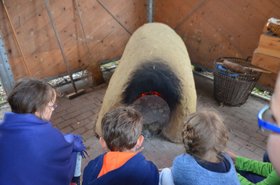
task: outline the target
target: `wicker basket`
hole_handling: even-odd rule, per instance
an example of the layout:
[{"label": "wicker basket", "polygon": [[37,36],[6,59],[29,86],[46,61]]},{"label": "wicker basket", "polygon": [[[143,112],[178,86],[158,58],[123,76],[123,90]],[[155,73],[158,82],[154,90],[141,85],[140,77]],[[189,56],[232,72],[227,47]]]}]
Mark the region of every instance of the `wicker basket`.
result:
[{"label": "wicker basket", "polygon": [[216,67],[217,66],[217,62],[221,62],[225,59],[230,61],[247,67],[251,66],[250,61],[250,59],[245,59],[229,57],[218,58],[214,63],[215,63],[214,75],[214,96],[217,101],[224,104],[234,106],[239,106],[245,103],[259,78],[261,74],[260,72],[252,72],[243,74],[234,72],[221,70]]}]

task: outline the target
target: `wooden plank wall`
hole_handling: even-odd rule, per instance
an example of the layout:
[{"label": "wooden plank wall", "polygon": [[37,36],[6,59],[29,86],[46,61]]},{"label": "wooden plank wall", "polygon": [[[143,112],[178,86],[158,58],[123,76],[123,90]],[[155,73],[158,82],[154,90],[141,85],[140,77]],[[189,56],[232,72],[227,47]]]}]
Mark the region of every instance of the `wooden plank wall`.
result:
[{"label": "wooden plank wall", "polygon": [[[81,12],[82,23],[87,37],[83,36],[82,27],[74,7],[74,0],[50,0],[51,11],[65,51],[68,60],[70,64],[71,70],[88,69],[92,72],[96,82],[101,82],[101,77],[99,67],[99,61],[120,57],[131,34],[140,26],[146,22],[146,0],[120,0],[116,1],[108,0],[77,0],[78,4],[78,8]],[[6,5],[16,31],[16,35],[21,46],[29,68],[31,72],[31,76],[39,78],[48,78],[66,73],[66,68],[51,26],[44,2],[44,0],[10,0],[5,2]],[[13,37],[12,31],[10,26],[2,4],[0,2],[0,33],[4,39],[5,47],[7,48],[9,61],[16,80],[25,76],[29,76],[23,65],[23,60]],[[90,50],[89,54],[86,44],[88,44]]]},{"label": "wooden plank wall", "polygon": [[[225,56],[232,56],[245,58],[252,55],[254,50],[258,45],[259,37],[268,18],[273,17],[280,17],[280,1],[276,0],[222,0],[154,0],[154,21],[163,22],[171,26],[183,39],[187,46],[192,62],[212,69],[214,59]],[[116,1],[110,0],[78,0],[86,37],[82,33],[82,28],[74,8],[73,0],[50,0],[50,5],[64,48],[72,70],[87,69],[91,71],[96,82],[102,81],[99,67],[100,61],[120,57],[129,38],[133,31],[146,22],[146,0],[120,0]],[[63,74],[67,72],[45,8],[44,0],[10,0],[5,1],[20,44],[27,61],[27,65],[31,72],[31,76],[42,78],[47,78]],[[15,80],[28,75],[24,67],[22,57],[14,40],[10,26],[2,5],[0,2],[0,33],[3,37]],[[274,84],[275,77],[267,76],[260,79],[266,84]],[[86,42],[90,49],[90,54],[87,49]]]},{"label": "wooden plank wall", "polygon": [[[192,63],[200,65],[209,68],[213,68],[213,61],[217,58],[227,56],[246,58],[253,55],[253,51],[257,48],[260,36],[266,23],[268,18],[273,17],[280,18],[280,0],[221,0],[164,0],[155,0],[155,15],[154,19],[158,22],[163,22],[171,26],[183,39],[188,49]],[[263,75],[260,81],[262,83],[270,86],[274,84],[276,74],[267,76]]]}]

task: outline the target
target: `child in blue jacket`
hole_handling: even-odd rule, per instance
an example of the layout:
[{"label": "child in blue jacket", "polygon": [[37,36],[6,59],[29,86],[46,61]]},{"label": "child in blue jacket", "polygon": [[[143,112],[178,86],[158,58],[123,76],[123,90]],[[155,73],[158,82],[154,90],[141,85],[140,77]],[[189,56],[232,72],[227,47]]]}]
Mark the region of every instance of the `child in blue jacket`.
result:
[{"label": "child in blue jacket", "polygon": [[186,151],[187,152],[176,157],[173,162],[171,169],[167,168],[163,169],[160,176],[160,185],[203,185],[207,184],[212,185],[238,185],[240,184],[235,170],[233,162],[229,156],[222,152],[225,150],[228,139],[228,132],[221,118],[213,111],[200,111],[190,115],[184,124],[184,127],[182,133],[183,143]]},{"label": "child in blue jacket", "polygon": [[102,137],[100,137],[100,143],[103,148],[107,148],[110,150],[89,162],[84,171],[83,178],[83,185],[158,185],[159,177],[157,167],[151,162],[146,160],[144,156],[139,151],[145,138],[141,135],[142,129],[142,116],[137,111],[130,107],[119,107],[112,111],[105,114],[102,120],[101,126],[102,130]]},{"label": "child in blue jacket", "polygon": [[[69,185],[74,175],[76,163],[77,152],[83,152],[85,149],[81,137],[73,134],[64,135],[57,129],[53,127],[50,121],[52,114],[56,107],[56,93],[55,89],[45,82],[30,78],[26,78],[18,81],[13,88],[8,97],[8,102],[11,108],[12,112],[6,112],[3,119],[0,123],[0,185]],[[79,183],[78,179],[75,179],[76,183]]]}]

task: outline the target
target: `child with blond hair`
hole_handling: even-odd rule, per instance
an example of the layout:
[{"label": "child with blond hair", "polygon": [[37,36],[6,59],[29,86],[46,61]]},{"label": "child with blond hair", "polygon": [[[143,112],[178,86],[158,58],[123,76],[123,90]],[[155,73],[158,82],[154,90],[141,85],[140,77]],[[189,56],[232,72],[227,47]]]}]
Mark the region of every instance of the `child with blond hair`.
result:
[{"label": "child with blond hair", "polygon": [[183,142],[186,153],[177,156],[174,160],[171,169],[167,168],[163,169],[160,175],[160,184],[163,185],[203,185],[207,184],[220,185],[238,185],[240,184],[235,170],[233,162],[229,156],[223,152],[225,150],[228,139],[228,132],[220,116],[213,111],[209,111],[205,110],[191,114],[184,123],[182,134]]}]

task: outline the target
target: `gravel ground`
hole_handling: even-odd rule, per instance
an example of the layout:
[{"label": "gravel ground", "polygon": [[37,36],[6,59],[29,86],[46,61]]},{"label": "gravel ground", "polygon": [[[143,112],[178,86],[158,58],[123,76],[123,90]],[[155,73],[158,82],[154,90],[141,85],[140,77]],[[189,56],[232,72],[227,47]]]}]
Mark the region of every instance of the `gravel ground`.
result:
[{"label": "gravel ground", "polygon": [[4,103],[6,102],[6,94],[0,81],[0,106]]},{"label": "gravel ground", "polygon": [[0,122],[3,118],[4,113],[10,111],[10,107],[9,106],[6,102],[6,94],[0,81]]}]

